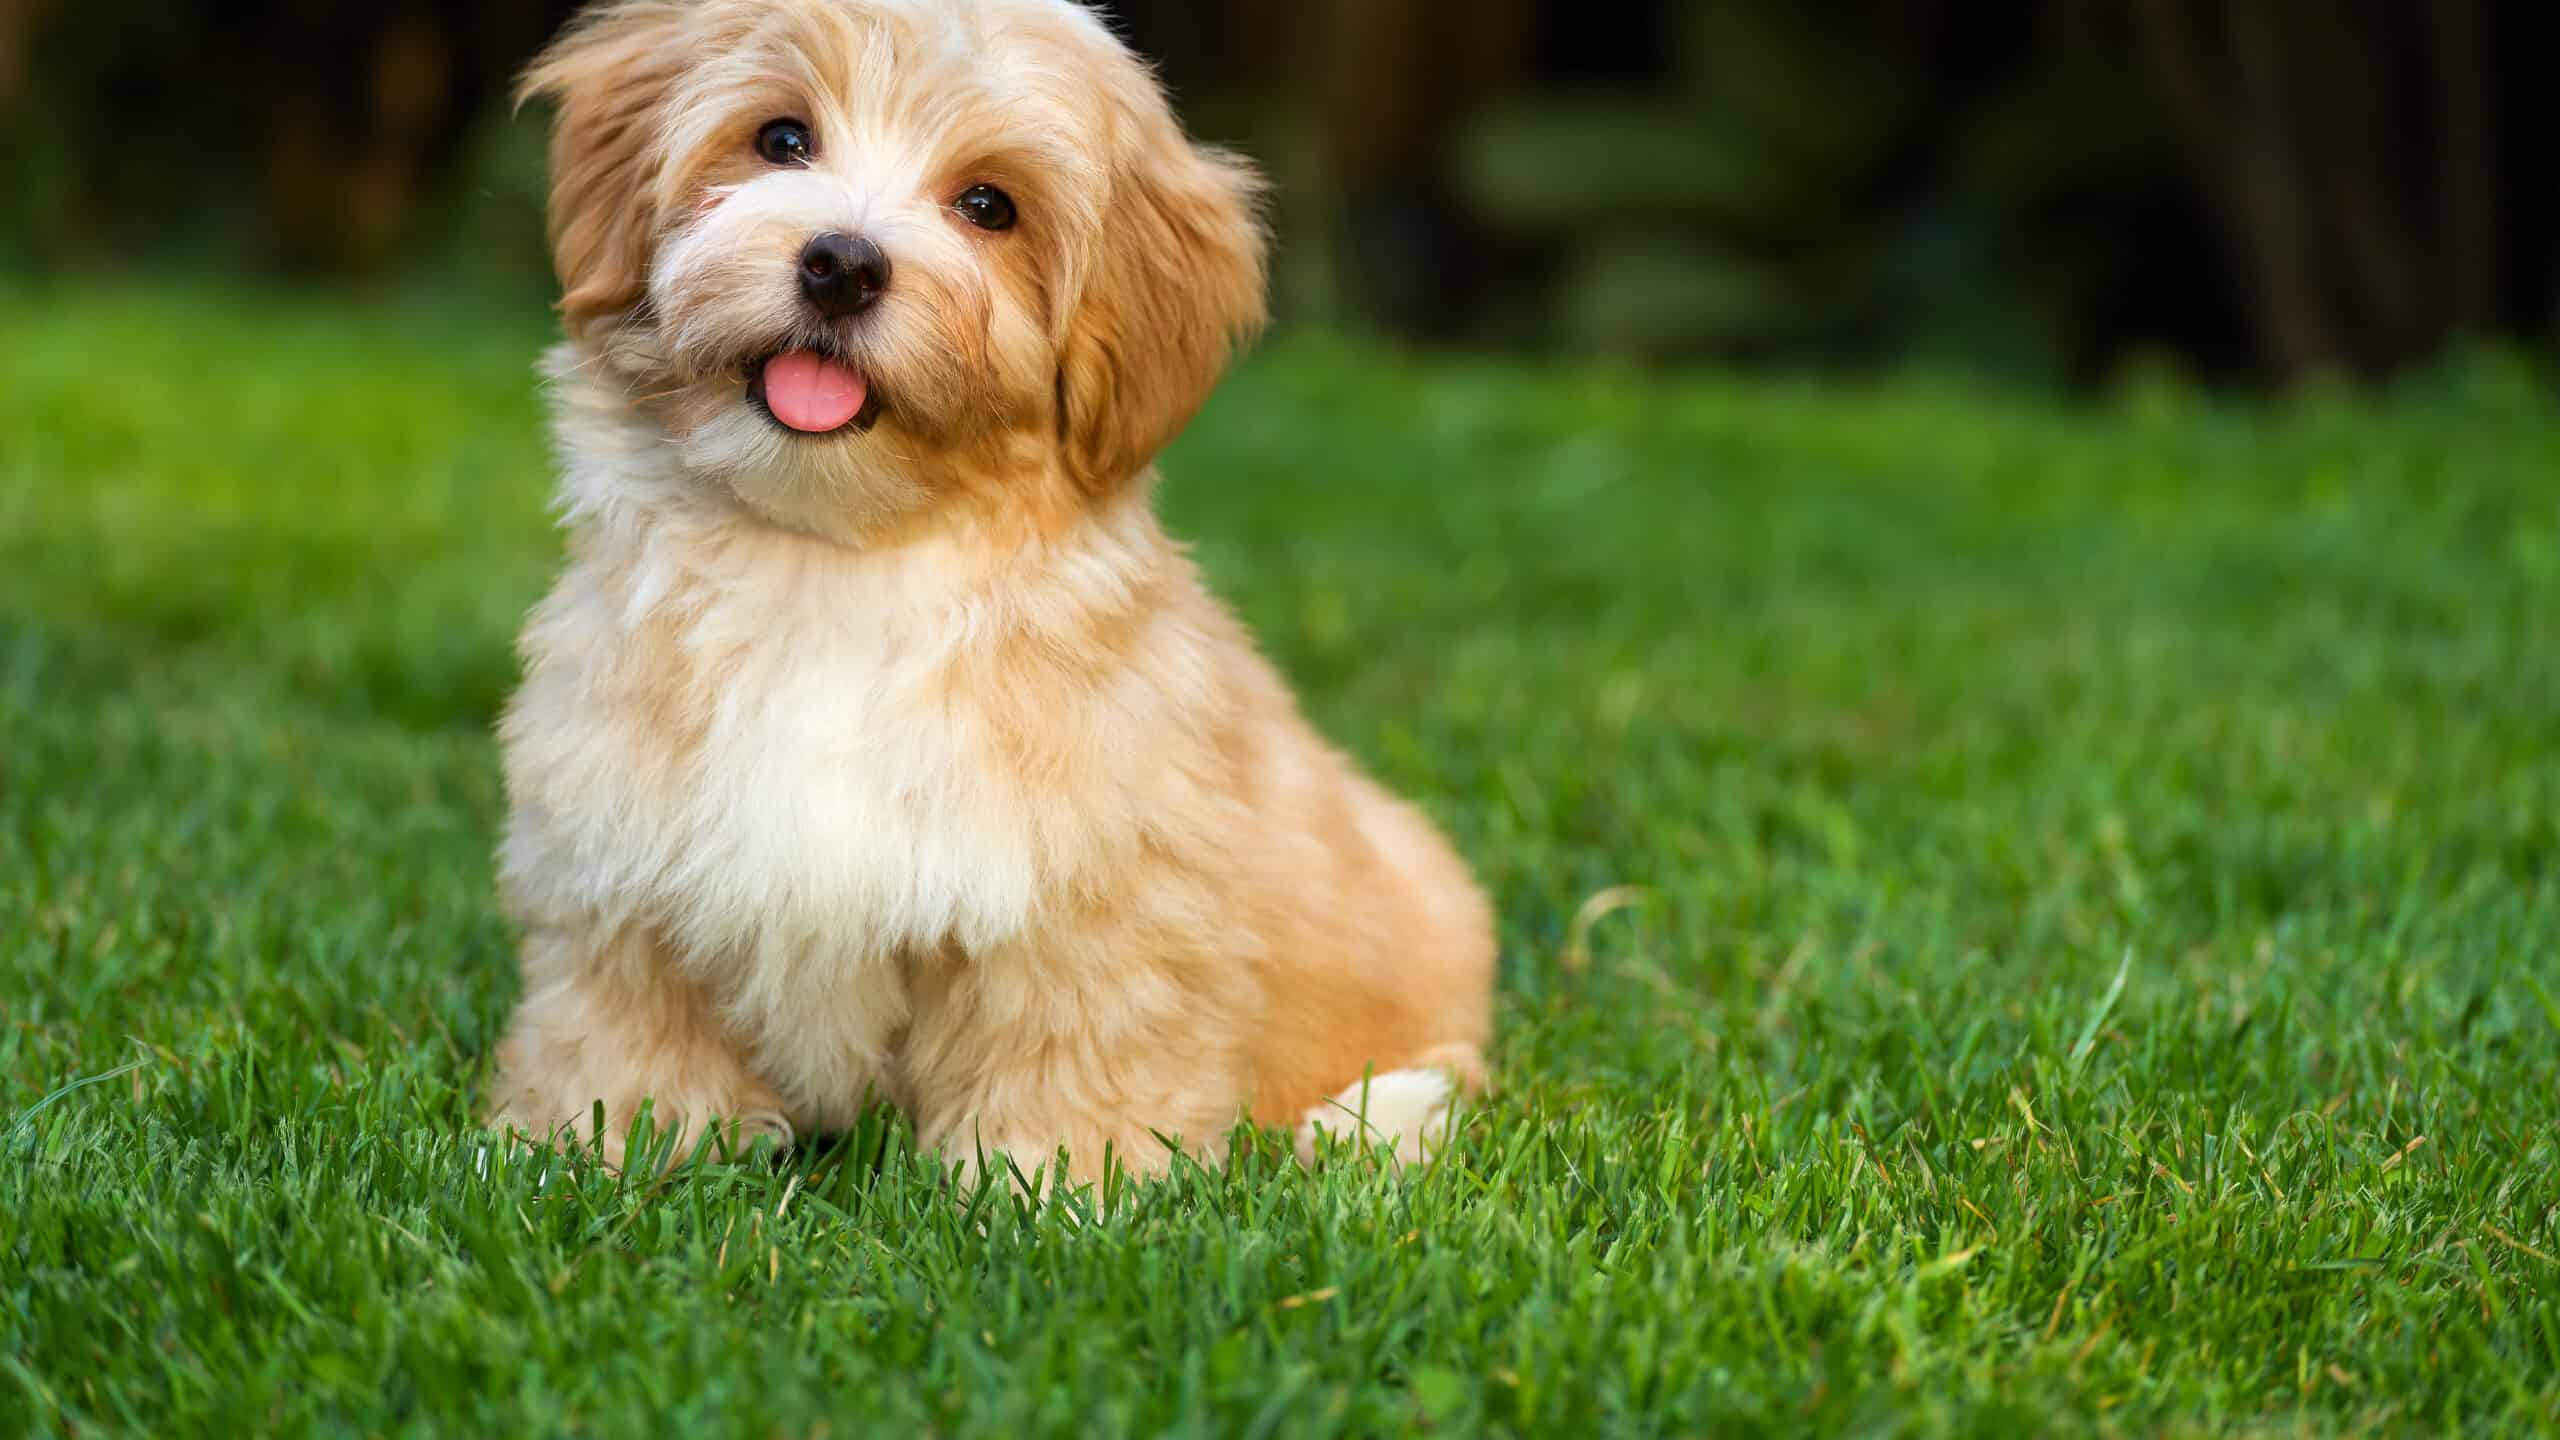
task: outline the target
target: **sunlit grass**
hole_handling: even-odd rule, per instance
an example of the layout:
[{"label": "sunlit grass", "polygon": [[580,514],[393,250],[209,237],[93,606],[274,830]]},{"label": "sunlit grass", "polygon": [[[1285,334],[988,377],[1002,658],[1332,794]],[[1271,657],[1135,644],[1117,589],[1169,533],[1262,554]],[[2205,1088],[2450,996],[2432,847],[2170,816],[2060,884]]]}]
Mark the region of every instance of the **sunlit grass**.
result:
[{"label": "sunlit grass", "polygon": [[1251,1150],[1229,1170],[1089,1199],[1101,1223],[954,1199],[890,1117],[786,1159],[643,1178],[483,1151],[474,1093],[516,981],[487,859],[501,806],[488,725],[512,680],[511,630],[554,564],[532,363],[541,317],[270,297],[208,298],[172,285],[0,304],[0,1417],[44,1428],[777,1434],[1885,1429],[1988,1434],[2549,1426],[2560,1403],[2560,418],[2521,366],[2483,359],[2383,398],[2321,391],[2265,410],[2210,404],[2168,385],[2062,406],[1929,379],[1829,387],[1425,363],[1300,339],[1231,383],[1172,459],[1166,508],[1332,733],[1442,820],[1481,867],[1504,916],[1501,1093],[1437,1170],[1405,1180]]}]

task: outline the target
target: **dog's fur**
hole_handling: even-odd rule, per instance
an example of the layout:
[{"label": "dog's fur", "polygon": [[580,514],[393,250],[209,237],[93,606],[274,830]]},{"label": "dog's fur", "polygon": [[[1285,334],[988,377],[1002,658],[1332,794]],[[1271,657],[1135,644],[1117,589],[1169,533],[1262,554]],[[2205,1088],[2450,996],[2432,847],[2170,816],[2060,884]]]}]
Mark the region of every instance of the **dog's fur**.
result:
[{"label": "dog's fur", "polygon": [[[1149,510],[1152,465],[1262,318],[1264,242],[1247,167],[1186,140],[1150,74],[1092,14],[1068,0],[613,0],[590,11],[529,72],[525,93],[555,102],[552,221],[568,339],[551,360],[570,561],[522,637],[528,674],[501,727],[511,808],[501,886],[524,936],[525,998],[502,1045],[493,1119],[530,1135],[599,1139],[615,1159],[644,1099],[661,1125],[779,1136],[845,1126],[870,1097],[890,1099],[956,1164],[1003,1154],[1029,1173],[1066,1148],[1074,1177],[1166,1166],[1164,1136],[1213,1155],[1234,1122],[1368,1130],[1413,1159],[1437,1140],[1453,1093],[1481,1084],[1493,949],[1487,904],[1434,828],[1327,747]],[[820,349],[859,369],[887,404],[870,428],[815,437],[784,431],[745,390],[758,355]],[[823,321],[796,289],[800,248],[819,232],[865,234],[895,262],[883,303],[851,320]],[[815,162],[777,168],[755,152],[760,127],[786,115],[811,125]],[[993,234],[959,218],[953,196],[995,182],[1019,201],[1020,224]]]}]

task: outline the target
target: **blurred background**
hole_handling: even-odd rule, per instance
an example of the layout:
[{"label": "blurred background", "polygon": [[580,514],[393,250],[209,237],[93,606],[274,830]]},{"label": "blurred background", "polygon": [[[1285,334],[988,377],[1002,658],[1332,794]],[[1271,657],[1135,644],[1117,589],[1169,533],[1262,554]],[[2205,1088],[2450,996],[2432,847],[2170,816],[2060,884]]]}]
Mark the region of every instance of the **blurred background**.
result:
[{"label": "blurred background", "polygon": [[[2543,72],[2560,46],[2560,7],[2538,0],[1125,0],[1123,27],[1161,66],[1197,132],[1249,147],[1279,179],[1284,318],[1434,343],[1633,359],[1832,368],[1927,361],[2056,385],[2105,380],[2128,365],[2168,364],[2225,381],[2279,381],[2317,372],[2385,375],[2474,337],[2548,347],[2560,334],[2560,91]],[[45,278],[129,267],[218,269],[253,278],[543,295],[540,117],[510,117],[509,78],[572,7],[568,0],[347,4],[339,0],[0,0],[0,275]]]}]

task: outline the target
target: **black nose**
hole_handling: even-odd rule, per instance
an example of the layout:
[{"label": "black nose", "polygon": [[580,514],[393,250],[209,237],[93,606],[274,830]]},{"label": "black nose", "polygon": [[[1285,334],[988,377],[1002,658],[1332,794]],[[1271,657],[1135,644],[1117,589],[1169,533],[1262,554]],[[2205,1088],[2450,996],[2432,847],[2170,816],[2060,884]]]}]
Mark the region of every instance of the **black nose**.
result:
[{"label": "black nose", "polygon": [[816,309],[829,318],[842,318],[859,313],[874,305],[889,286],[891,271],[890,259],[877,244],[866,238],[829,232],[814,238],[800,257],[799,278],[803,294]]}]

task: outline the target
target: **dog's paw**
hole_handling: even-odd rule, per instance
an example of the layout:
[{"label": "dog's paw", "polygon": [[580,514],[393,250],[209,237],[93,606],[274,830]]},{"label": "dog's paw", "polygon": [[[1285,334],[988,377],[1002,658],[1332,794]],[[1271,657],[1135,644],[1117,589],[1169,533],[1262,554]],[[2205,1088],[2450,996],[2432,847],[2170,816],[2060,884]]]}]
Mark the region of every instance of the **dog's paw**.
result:
[{"label": "dog's paw", "polygon": [[530,1123],[520,1111],[502,1111],[490,1118],[490,1127],[520,1144],[555,1151],[586,1150],[616,1172],[626,1169],[639,1143],[640,1153],[668,1166],[747,1158],[761,1140],[770,1142],[770,1154],[788,1151],[796,1142],[796,1129],[785,1115],[773,1110],[751,1110],[732,1116],[714,1115],[698,1121],[685,1111],[643,1101],[606,1107],[604,1128],[595,1131],[592,1106],[583,1114],[572,1112],[547,1124]]},{"label": "dog's paw", "polygon": [[1427,1162],[1444,1145],[1458,1086],[1449,1072],[1435,1068],[1396,1070],[1367,1078],[1308,1111],[1296,1133],[1297,1149],[1302,1162],[1313,1163],[1320,1135],[1333,1135],[1338,1141],[1364,1150],[1377,1145],[1392,1145],[1396,1163],[1407,1167]]},{"label": "dog's paw", "polygon": [[750,1154],[759,1142],[770,1142],[770,1152],[779,1155],[796,1145],[796,1129],[782,1113],[770,1110],[759,1110],[732,1116],[716,1116],[707,1121],[702,1129],[703,1142],[698,1145],[689,1131],[679,1147],[685,1156],[699,1155],[704,1159],[740,1159]]}]

